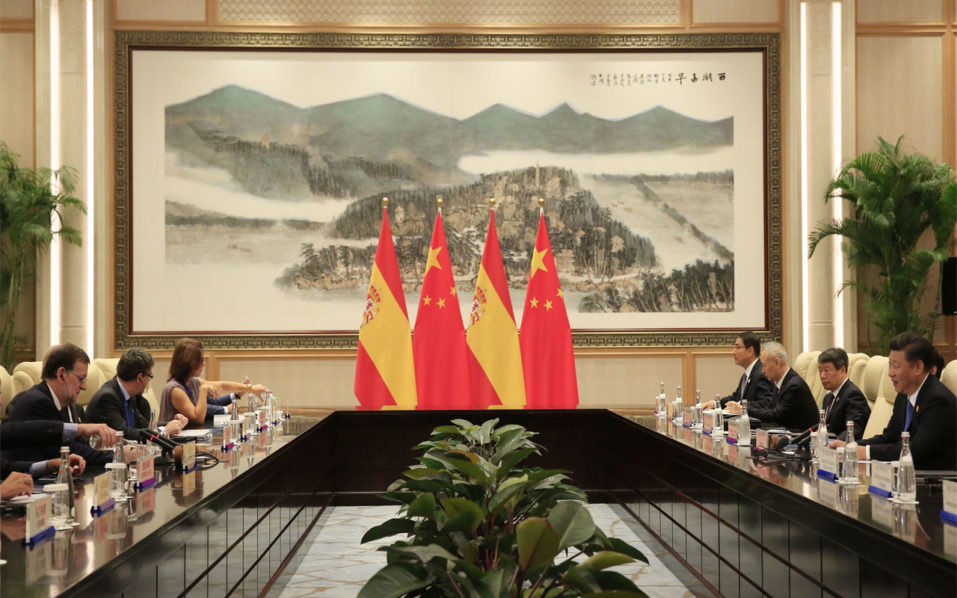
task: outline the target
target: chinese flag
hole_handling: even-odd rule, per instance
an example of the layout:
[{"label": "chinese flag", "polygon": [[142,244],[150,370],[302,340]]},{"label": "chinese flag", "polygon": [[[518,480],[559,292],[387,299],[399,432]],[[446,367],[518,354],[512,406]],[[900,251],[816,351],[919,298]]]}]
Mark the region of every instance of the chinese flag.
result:
[{"label": "chinese flag", "polygon": [[466,409],[471,407],[470,396],[468,352],[459,304],[442,222],[441,210],[437,213],[425,269],[424,278],[413,335],[413,348],[419,409]]},{"label": "chinese flag", "polygon": [[575,408],[578,404],[577,382],[570,326],[551,248],[543,212],[540,217],[537,235],[532,257],[521,330],[521,350],[528,408]]},{"label": "chinese flag", "polygon": [[501,405],[507,408],[525,408],[525,390],[517,328],[513,314],[503,262],[494,221],[494,212],[490,211],[489,227],[481,264],[476,284],[466,337],[470,353],[473,400],[478,407]]},{"label": "chinese flag", "polygon": [[394,408],[415,409],[417,398],[410,327],[401,279],[387,215],[387,209],[383,206],[383,217],[378,245],[359,332],[359,339],[354,390],[360,404],[359,409],[379,409],[390,406]]}]

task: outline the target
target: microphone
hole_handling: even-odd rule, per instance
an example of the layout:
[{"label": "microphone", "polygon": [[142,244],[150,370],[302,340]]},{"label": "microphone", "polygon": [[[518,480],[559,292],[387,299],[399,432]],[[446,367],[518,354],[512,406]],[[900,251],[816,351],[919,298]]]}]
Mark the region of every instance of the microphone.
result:
[{"label": "microphone", "polygon": [[794,443],[799,447],[808,447],[810,443],[814,428],[810,428],[800,434],[794,439]]},{"label": "microphone", "polygon": [[147,440],[161,447],[166,452],[171,452],[179,445],[167,437],[162,436],[157,430],[146,430],[151,435]]}]

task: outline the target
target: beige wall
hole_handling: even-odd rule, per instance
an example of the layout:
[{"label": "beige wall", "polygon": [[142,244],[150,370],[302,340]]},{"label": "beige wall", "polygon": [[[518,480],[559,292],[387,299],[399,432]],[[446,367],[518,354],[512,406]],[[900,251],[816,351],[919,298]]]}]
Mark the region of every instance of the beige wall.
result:
[{"label": "beige wall", "polygon": [[[800,272],[793,267],[800,261],[799,195],[793,182],[800,176],[794,99],[797,80],[793,67],[798,0],[534,0],[517,4],[508,0],[479,0],[468,3],[421,3],[410,0],[352,3],[319,3],[303,0],[261,3],[238,0],[113,0],[107,4],[101,25],[108,45],[113,29],[282,30],[460,30],[464,27],[522,30],[540,26],[559,31],[771,31],[783,34],[785,153],[784,171],[785,263],[784,297],[785,343],[794,353],[801,325]],[[894,125],[908,131],[927,152],[953,161],[955,109],[953,99],[954,75],[953,0],[922,0],[915,2],[868,0],[850,4],[858,7],[857,105],[850,113],[859,143]],[[724,347],[620,351],[582,350],[576,355],[582,406],[650,406],[660,380],[672,391],[680,383],[689,398],[698,387],[705,397],[732,389],[740,374]],[[223,352],[211,355],[208,375],[213,378],[240,378],[245,375],[268,384],[294,406],[345,407],[356,405],[352,392],[354,361],[353,353],[279,353]],[[0,0],[0,50],[17,49],[0,53],[0,73],[14,72],[23,80],[34,72],[31,44],[22,39],[33,36],[31,1]],[[98,334],[93,353],[101,356],[112,353],[112,287],[111,210],[102,208],[97,215],[97,271],[95,294]],[[0,102],[23,102],[28,94],[9,85],[5,73],[0,86]],[[908,85],[888,85],[883,66],[892,60],[906,80]],[[111,55],[108,47],[97,67],[106,91],[110,87]],[[932,34],[900,35],[899,22],[916,23],[905,27],[921,28],[936,20]],[[157,354],[156,396],[166,378],[168,354]],[[17,143],[33,154],[32,134],[43,127],[33,122],[32,130],[16,133]],[[108,131],[105,144],[96,148],[96,160],[109,168],[112,152]],[[99,193],[109,202],[113,193],[108,175],[98,182]],[[0,139],[8,135],[8,122],[0,119]],[[906,109],[915,102],[920,103],[920,111]],[[911,59],[922,67],[908,68]]]}]

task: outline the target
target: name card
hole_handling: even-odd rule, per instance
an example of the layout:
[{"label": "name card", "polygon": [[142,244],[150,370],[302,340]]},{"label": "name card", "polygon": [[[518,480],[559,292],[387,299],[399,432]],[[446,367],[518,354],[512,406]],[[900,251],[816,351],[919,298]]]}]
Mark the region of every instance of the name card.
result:
[{"label": "name card", "polygon": [[223,427],[223,431],[222,450],[225,452],[229,450],[232,446],[230,435],[230,426],[227,421],[227,425]]},{"label": "name card", "polygon": [[887,498],[891,498],[894,487],[895,464],[891,462],[873,460],[871,463],[871,483],[868,488],[868,492]]},{"label": "name card", "polygon": [[839,468],[839,459],[837,449],[825,448],[820,451],[820,456],[818,473],[818,477],[830,481],[836,481]]},{"label": "name card", "polygon": [[195,468],[195,457],[196,445],[194,440],[188,443],[183,445],[182,456],[181,462],[183,471],[189,471]]},{"label": "name card", "polygon": [[94,477],[93,484],[93,504],[90,510],[91,514],[98,517],[110,510],[115,506],[115,500],[110,496],[111,478],[111,474],[109,470],[107,472]]},{"label": "name card", "polygon": [[266,430],[267,424],[267,417],[266,410],[262,409],[258,411],[258,419],[260,431]]},{"label": "name card", "polygon": [[732,421],[728,423],[728,428],[726,437],[726,441],[732,444],[738,444],[738,428],[737,421]]},{"label": "name card", "polygon": [[758,428],[756,431],[755,442],[755,449],[767,449],[769,445],[769,434],[767,430]]},{"label": "name card", "polygon": [[710,436],[712,432],[713,427],[712,414],[712,410],[704,411],[702,419],[703,421],[703,425],[702,429],[703,433]]},{"label": "name card", "polygon": [[685,409],[683,415],[683,427],[690,428],[692,424],[692,414],[690,409]]},{"label": "name card", "polygon": [[941,513],[941,517],[944,521],[953,525],[957,526],[957,481],[949,480],[943,480],[943,507]]},{"label": "name card", "polygon": [[27,544],[34,544],[42,540],[55,532],[54,527],[50,523],[51,499],[50,495],[46,494],[34,498],[31,502],[26,503],[25,532],[24,542]]},{"label": "name card", "polygon": [[137,489],[142,490],[150,487],[156,483],[154,464],[154,459],[152,455],[145,455],[136,460],[136,468],[138,481],[137,484]]}]

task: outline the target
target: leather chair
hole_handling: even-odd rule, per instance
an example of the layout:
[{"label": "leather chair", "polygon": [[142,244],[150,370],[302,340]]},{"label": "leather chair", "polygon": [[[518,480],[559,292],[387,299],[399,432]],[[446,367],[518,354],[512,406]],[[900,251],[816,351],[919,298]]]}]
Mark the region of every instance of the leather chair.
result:
[{"label": "leather chair", "polygon": [[12,375],[2,366],[0,366],[0,403],[5,407],[16,394]]},{"label": "leather chair", "polygon": [[941,373],[941,382],[949,389],[957,395],[957,360],[953,360],[946,365]]},{"label": "leather chair", "polygon": [[868,438],[881,433],[886,426],[893,412],[893,406],[897,394],[888,376],[888,356],[873,356],[867,361],[864,371],[861,388],[871,406],[871,413],[864,431],[862,438]]}]

